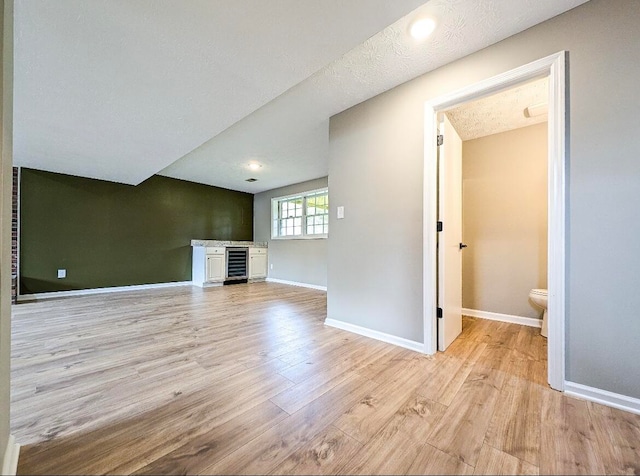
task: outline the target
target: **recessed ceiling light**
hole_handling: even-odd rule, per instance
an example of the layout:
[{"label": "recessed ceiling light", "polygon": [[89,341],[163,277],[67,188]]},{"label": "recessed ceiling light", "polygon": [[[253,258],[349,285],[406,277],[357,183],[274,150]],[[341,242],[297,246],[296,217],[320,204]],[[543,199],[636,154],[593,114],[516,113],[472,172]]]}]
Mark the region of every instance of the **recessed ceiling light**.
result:
[{"label": "recessed ceiling light", "polygon": [[262,165],[256,162],[252,162],[247,166],[252,170],[259,170],[262,166]]},{"label": "recessed ceiling light", "polygon": [[429,18],[424,18],[416,21],[411,25],[410,29],[410,33],[413,38],[417,40],[424,40],[434,31],[436,24],[434,20]]}]

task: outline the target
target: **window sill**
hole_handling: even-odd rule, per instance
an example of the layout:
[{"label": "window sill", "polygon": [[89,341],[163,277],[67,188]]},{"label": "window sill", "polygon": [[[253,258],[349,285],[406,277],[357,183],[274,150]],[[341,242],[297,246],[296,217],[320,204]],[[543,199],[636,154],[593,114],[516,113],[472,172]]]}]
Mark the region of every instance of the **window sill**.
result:
[{"label": "window sill", "polygon": [[328,239],[328,235],[315,235],[311,236],[297,236],[275,237],[271,236],[271,240],[277,241],[298,240],[315,240]]}]

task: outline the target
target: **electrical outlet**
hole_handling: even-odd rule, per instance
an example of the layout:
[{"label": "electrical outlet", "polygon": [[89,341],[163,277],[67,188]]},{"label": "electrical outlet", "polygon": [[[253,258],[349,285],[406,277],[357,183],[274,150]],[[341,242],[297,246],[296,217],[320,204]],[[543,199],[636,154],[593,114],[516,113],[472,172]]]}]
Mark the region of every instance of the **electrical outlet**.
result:
[{"label": "electrical outlet", "polygon": [[66,278],[66,269],[58,269],[57,272],[57,278],[59,279]]},{"label": "electrical outlet", "polygon": [[344,219],[344,206],[338,206],[337,209],[337,219]]}]

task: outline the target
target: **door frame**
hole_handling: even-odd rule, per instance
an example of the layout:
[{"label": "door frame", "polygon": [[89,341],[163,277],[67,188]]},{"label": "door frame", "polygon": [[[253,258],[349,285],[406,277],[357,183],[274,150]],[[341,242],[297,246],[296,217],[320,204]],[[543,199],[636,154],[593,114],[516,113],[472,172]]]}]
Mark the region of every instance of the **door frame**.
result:
[{"label": "door frame", "polygon": [[564,391],[565,364],[566,253],[566,208],[567,204],[566,165],[568,156],[567,121],[567,52],[561,51],[554,54],[431,100],[425,103],[424,172],[423,199],[423,304],[424,354],[434,354],[437,350],[436,310],[437,302],[436,285],[437,279],[437,114],[458,106],[515,86],[526,81],[544,77],[549,77],[548,118],[548,381],[553,389]]}]

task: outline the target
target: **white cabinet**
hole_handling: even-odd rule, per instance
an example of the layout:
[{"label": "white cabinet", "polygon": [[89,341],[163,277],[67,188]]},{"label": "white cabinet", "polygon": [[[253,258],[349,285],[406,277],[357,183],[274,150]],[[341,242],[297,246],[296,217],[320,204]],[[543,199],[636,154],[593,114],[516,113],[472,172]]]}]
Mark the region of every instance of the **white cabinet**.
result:
[{"label": "white cabinet", "polygon": [[266,278],[267,274],[267,248],[249,248],[249,279],[255,279]]},{"label": "white cabinet", "polygon": [[224,247],[206,247],[206,282],[217,282],[224,281],[226,273],[225,272],[225,257],[226,255]]},{"label": "white cabinet", "polygon": [[225,277],[225,254],[216,254],[214,255],[207,255],[206,260],[206,280],[209,282],[223,281]]},{"label": "white cabinet", "polygon": [[[228,244],[215,242],[210,244],[192,244],[192,283],[197,286],[203,287],[216,286],[220,286],[228,279],[227,272],[227,247],[248,250],[246,267],[243,272],[246,272],[246,277],[250,282],[264,280],[267,276],[267,247],[256,247],[252,242],[247,242],[242,244],[235,242]],[[196,240],[201,242],[206,240]]]},{"label": "white cabinet", "polygon": [[225,251],[225,247],[215,247],[193,246],[192,277],[192,281],[194,285],[202,287],[214,285],[221,285],[225,278],[226,272]]}]

